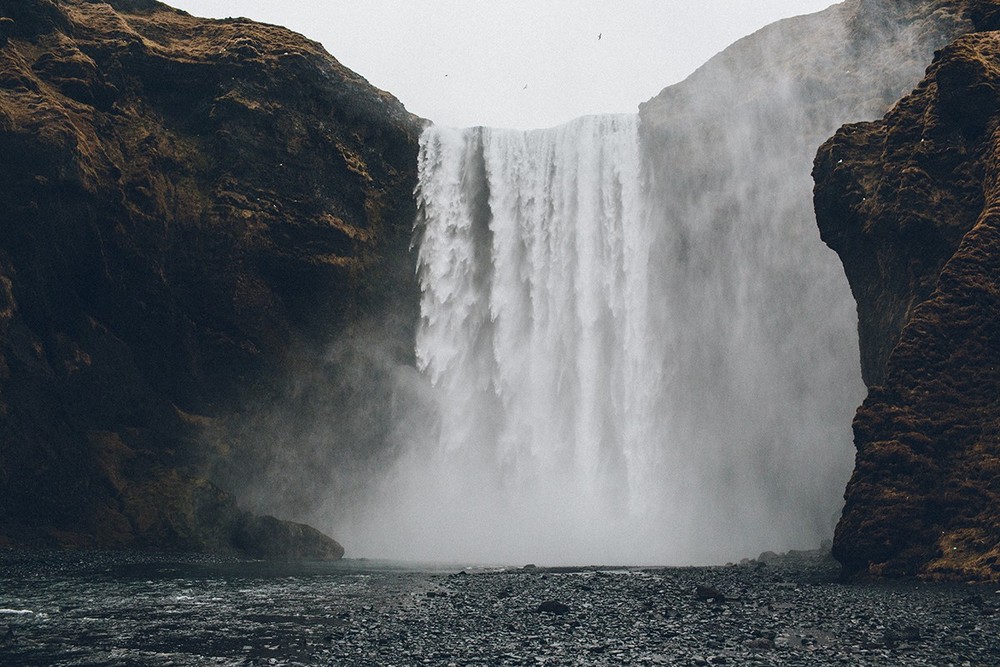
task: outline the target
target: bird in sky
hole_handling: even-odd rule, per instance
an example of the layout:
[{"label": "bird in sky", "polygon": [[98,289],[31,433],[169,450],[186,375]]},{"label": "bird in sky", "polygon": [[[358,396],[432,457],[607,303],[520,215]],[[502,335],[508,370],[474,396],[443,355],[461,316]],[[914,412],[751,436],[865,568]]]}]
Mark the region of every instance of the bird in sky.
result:
[{"label": "bird in sky", "polygon": [[598,36],[598,40],[600,41],[602,37],[602,34],[604,33],[599,33]]}]

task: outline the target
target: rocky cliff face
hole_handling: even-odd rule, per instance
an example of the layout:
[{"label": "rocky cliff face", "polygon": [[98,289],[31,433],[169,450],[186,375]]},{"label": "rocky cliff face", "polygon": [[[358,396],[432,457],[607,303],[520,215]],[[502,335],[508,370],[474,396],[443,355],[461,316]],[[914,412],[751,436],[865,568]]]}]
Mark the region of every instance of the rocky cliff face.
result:
[{"label": "rocky cliff face", "polygon": [[1000,580],[1000,348],[1000,165],[996,131],[1000,122],[1000,36],[995,3],[972,3],[969,9],[979,31],[963,36],[937,54],[922,83],[879,121],[845,126],[821,148],[815,162],[815,206],[823,240],[839,253],[858,304],[861,357],[869,394],[854,420],[857,463],[846,493],[847,503],[836,534],[834,552],[849,574]]},{"label": "rocky cliff face", "polygon": [[383,333],[388,356],[407,360],[418,301],[408,251],[419,122],[393,98],[347,70],[318,45],[284,29],[243,20],[203,21],[150,0],[0,0],[0,391],[0,543],[226,548],[271,554],[274,541],[287,538],[317,555],[336,555],[337,547],[300,526],[251,518],[207,478],[212,471],[251,471],[261,455],[233,425],[261,404],[301,400],[291,379],[299,368],[321,375],[329,365],[323,356],[331,338],[349,339],[362,323]]}]

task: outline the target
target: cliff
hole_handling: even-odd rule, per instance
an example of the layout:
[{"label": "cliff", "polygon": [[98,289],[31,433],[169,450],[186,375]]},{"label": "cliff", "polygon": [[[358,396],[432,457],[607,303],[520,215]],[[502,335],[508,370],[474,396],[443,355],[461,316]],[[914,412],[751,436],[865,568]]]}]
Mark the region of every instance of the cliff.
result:
[{"label": "cliff", "polygon": [[302,401],[294,372],[331,373],[327,350],[331,340],[361,336],[359,322],[383,332],[390,357],[406,362],[418,305],[409,248],[419,122],[398,101],[343,67],[319,45],[282,28],[237,19],[199,20],[151,0],[0,0],[0,349],[0,544],[69,545],[243,550],[252,553],[340,557],[340,546],[308,528],[251,516],[220,486],[261,465],[264,453],[240,427],[263,405]]},{"label": "cliff", "polygon": [[[343,548],[308,526],[250,514],[249,509],[299,519],[323,516],[323,502],[350,502],[358,481],[386,455],[402,382],[394,369],[409,362],[418,300],[409,248],[420,121],[301,35],[240,19],[200,20],[151,0],[0,0],[0,532],[0,544],[234,550],[262,557],[340,557]],[[651,251],[651,261],[670,268],[671,294],[654,318],[685,318],[690,338],[679,340],[671,379],[687,388],[675,435],[708,448],[736,439],[758,455],[743,468],[693,481],[713,490],[738,483],[760,488],[762,472],[783,479],[760,494],[760,506],[727,511],[765,512],[802,534],[824,534],[839,487],[840,453],[851,446],[844,426],[859,399],[856,337],[868,396],[853,422],[857,459],[834,549],[849,573],[998,579],[997,319],[995,132],[1000,85],[997,45],[1000,9],[990,2],[850,0],[818,14],[779,22],[738,43],[641,108],[643,144],[662,207],[653,216],[670,230]],[[847,126],[822,148],[815,164],[815,208],[822,238],[838,253],[857,304],[858,333],[840,267],[816,241],[808,178],[814,147],[845,121],[877,117],[917,82],[934,49],[973,29],[941,52],[916,91],[878,121]]]},{"label": "cliff", "polygon": [[878,118],[918,83],[934,51],[972,28],[960,3],[917,0],[886,2],[850,0],[818,13],[779,21],[735,43],[679,84],[670,87],[640,108],[643,145],[651,168],[655,223],[665,230],[651,250],[651,265],[664,268],[671,289],[653,285],[654,302],[662,305],[657,330],[673,331],[668,322],[686,322],[671,347],[669,382],[680,387],[677,414],[671,414],[671,433],[682,446],[698,447],[711,462],[692,485],[731,505],[719,520],[702,522],[706,535],[721,529],[727,516],[740,516],[781,548],[809,548],[833,533],[853,457],[851,418],[865,394],[858,362],[856,307],[838,257],[821,243],[813,210],[811,170],[817,146],[847,121]]},{"label": "cliff", "polygon": [[1000,408],[996,399],[1000,391],[1000,161],[996,132],[1000,116],[1000,38],[997,6],[976,2],[970,9],[978,31],[964,36],[937,53],[921,84],[879,121],[845,126],[819,150],[815,165],[815,205],[822,238],[840,255],[858,305],[862,360],[870,393],[853,420],[857,458],[833,550],[849,574],[1000,581]]}]

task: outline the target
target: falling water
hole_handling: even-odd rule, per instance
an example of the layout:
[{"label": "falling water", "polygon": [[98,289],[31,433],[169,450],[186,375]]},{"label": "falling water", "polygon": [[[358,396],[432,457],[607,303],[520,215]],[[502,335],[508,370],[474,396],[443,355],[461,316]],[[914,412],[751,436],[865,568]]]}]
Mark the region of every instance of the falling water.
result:
[{"label": "falling water", "polygon": [[[856,309],[839,260],[820,240],[812,208],[810,171],[817,146],[846,121],[876,118],[919,80],[933,50],[969,28],[960,12],[916,5],[851,1],[810,16],[778,22],[732,45],[683,82],[665,89],[631,116],[589,117],[553,129],[529,131],[427,127],[420,140],[416,249],[422,302],[415,353],[419,369],[400,361],[394,327],[382,326],[378,309],[334,342],[328,365],[297,378],[296,399],[263,414],[248,430],[256,444],[243,473],[225,481],[257,510],[309,522],[340,538],[351,556],[487,562],[699,564],[732,560],[764,551],[814,547],[832,534],[853,459],[851,418],[865,391],[859,371]],[[409,320],[409,310],[387,318]]]},{"label": "falling water", "polygon": [[416,350],[419,367],[437,390],[441,408],[440,438],[436,455],[460,463],[451,474],[468,483],[455,500],[479,508],[484,494],[494,506],[479,521],[510,525],[490,538],[501,543],[519,541],[514,533],[527,533],[534,545],[558,538],[570,552],[599,554],[608,527],[648,511],[646,490],[659,451],[651,425],[659,373],[647,317],[649,230],[643,208],[636,116],[586,117],[552,130],[521,132],[477,128],[461,131],[431,128],[422,137],[419,200],[424,226],[418,261],[423,294]]},{"label": "falling water", "polygon": [[[683,563],[722,561],[772,548],[814,545],[831,530],[846,471],[843,459],[850,440],[841,433],[831,455],[821,455],[828,422],[842,429],[856,396],[836,415],[798,415],[816,406],[795,397],[803,388],[751,387],[745,378],[758,375],[765,384],[806,359],[785,361],[761,351],[776,346],[775,340],[762,340],[742,311],[750,297],[767,309],[768,296],[754,293],[755,272],[773,272],[774,267],[757,259],[695,263],[689,255],[711,251],[692,239],[691,229],[707,223],[690,210],[663,208],[664,187],[652,187],[639,136],[638,116],[589,116],[552,129],[529,131],[427,127],[421,138],[418,192],[418,274],[423,296],[416,345],[417,363],[429,400],[397,430],[401,451],[379,486],[363,531],[346,536],[363,553],[422,559],[492,562]],[[806,482],[810,465],[829,477],[831,456],[841,467],[832,482]],[[743,285],[734,301],[718,285]],[[804,443],[817,459],[794,454]]]}]

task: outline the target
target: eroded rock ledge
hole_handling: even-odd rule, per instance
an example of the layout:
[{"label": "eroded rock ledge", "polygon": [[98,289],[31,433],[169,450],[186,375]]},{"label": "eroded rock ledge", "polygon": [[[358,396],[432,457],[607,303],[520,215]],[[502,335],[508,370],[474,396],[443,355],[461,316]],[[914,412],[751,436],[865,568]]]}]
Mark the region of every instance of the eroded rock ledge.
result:
[{"label": "eroded rock ledge", "polygon": [[1000,248],[1000,151],[997,130],[1000,119],[1000,33],[990,32],[999,16],[993,3],[977,3],[970,12],[980,31],[966,35],[939,52],[920,86],[880,121],[845,126],[820,149],[815,165],[815,204],[822,237],[840,256],[858,304],[862,365],[870,393],[854,419],[857,465],[846,492],[846,506],[836,533],[834,552],[849,574],[1000,581]]},{"label": "eroded rock ledge", "polygon": [[419,121],[396,100],[343,67],[317,44],[285,29],[239,19],[203,21],[150,0],[0,0],[0,520],[0,544],[78,545],[199,549],[296,550],[290,545],[250,544],[254,539],[298,541],[305,555],[335,555],[340,546],[290,524],[280,528],[240,511],[232,497],[208,481],[209,462],[239,452],[240,442],[226,424],[246,406],[286,394],[288,369],[313,368],[327,340],[365,319],[376,323],[406,356],[418,300],[408,254]]}]

